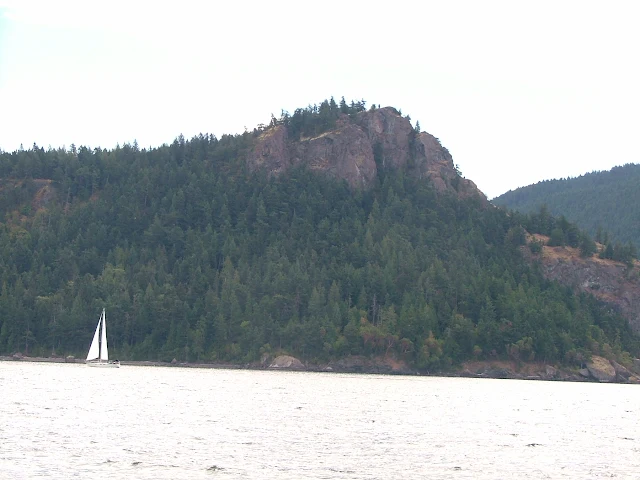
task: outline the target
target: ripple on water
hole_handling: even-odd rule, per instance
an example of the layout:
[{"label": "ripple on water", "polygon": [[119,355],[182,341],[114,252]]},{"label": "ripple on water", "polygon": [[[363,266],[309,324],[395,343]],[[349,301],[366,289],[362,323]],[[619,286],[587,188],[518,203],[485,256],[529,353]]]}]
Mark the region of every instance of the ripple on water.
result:
[{"label": "ripple on water", "polygon": [[430,478],[483,479],[506,478],[640,478],[636,424],[640,412],[635,389],[617,385],[522,381],[379,376],[140,367],[124,366],[113,375],[64,364],[14,364],[0,361],[0,377],[15,388],[3,392],[4,401],[0,405],[0,478],[76,478],[105,477],[119,479],[229,478],[264,479],[306,478],[313,479]]}]

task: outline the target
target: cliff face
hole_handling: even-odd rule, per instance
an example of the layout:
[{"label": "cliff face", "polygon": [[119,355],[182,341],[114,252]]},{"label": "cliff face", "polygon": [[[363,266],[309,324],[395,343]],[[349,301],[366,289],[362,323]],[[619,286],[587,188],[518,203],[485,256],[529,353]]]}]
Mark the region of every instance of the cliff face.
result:
[{"label": "cliff face", "polygon": [[[567,247],[554,247],[544,246],[541,255],[531,258],[541,263],[543,274],[550,279],[571,287],[577,291],[591,294],[600,300],[607,303],[616,311],[625,317],[634,331],[640,334],[640,273],[637,262],[632,268],[618,261],[601,259],[596,256],[588,258],[580,257],[578,249]],[[546,243],[546,237],[537,235],[530,237]],[[531,255],[527,247],[524,251],[527,255]]]},{"label": "cliff face", "polygon": [[411,173],[423,178],[429,178],[437,192],[450,191],[462,197],[477,196],[487,203],[486,198],[472,181],[460,177],[456,170],[451,156],[435,137],[425,132],[416,133],[408,120],[397,113],[394,108],[386,107],[357,114],[354,119],[344,115],[338,119],[335,129],[313,138],[307,138],[296,141],[291,140],[284,125],[275,126],[262,133],[257,139],[253,149],[246,159],[250,169],[263,168],[272,174],[277,175],[298,164],[306,164],[311,170],[322,171],[337,178],[346,180],[353,188],[367,188],[372,185],[380,168],[411,168]]}]

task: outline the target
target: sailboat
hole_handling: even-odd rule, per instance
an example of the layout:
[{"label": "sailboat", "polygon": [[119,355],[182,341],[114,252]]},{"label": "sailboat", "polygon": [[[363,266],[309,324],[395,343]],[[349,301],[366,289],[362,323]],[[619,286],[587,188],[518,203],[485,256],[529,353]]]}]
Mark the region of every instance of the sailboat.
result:
[{"label": "sailboat", "polygon": [[88,366],[99,367],[108,367],[117,368],[120,366],[120,362],[116,360],[109,361],[107,341],[106,330],[106,319],[105,310],[104,307],[98,322],[88,354],[86,359],[86,363]]}]

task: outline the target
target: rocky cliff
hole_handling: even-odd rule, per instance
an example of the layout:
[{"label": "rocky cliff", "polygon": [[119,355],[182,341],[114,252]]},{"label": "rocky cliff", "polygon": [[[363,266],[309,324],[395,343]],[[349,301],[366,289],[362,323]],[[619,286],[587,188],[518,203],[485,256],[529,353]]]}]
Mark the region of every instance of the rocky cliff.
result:
[{"label": "rocky cliff", "polygon": [[[531,255],[528,248],[522,250],[534,261],[540,262],[543,274],[550,279],[571,287],[575,290],[590,294],[609,305],[615,310],[625,317],[634,331],[640,333],[640,270],[637,260],[633,266],[612,260],[602,259],[597,256],[586,258],[581,258],[578,249],[567,247],[554,247],[544,246],[541,253],[536,256]],[[545,245],[549,238],[539,235],[529,236],[529,241],[537,241]]]},{"label": "rocky cliff", "polygon": [[271,174],[279,174],[294,166],[303,164],[312,170],[325,172],[333,177],[346,180],[352,188],[368,188],[373,184],[379,169],[396,168],[408,168],[412,174],[429,179],[436,190],[440,192],[449,191],[462,197],[477,196],[487,203],[486,198],[473,182],[460,176],[455,167],[451,156],[435,137],[425,132],[416,132],[408,119],[401,116],[394,108],[386,107],[359,113],[352,118],[343,114],[336,123],[335,128],[315,137],[291,140],[286,125],[273,126],[259,135],[252,150],[246,158],[250,169],[264,168]]}]

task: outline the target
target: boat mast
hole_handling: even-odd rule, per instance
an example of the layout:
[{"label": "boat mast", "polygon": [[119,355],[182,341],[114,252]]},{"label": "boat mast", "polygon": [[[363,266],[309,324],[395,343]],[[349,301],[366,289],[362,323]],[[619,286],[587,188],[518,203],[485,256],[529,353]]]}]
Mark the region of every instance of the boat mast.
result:
[{"label": "boat mast", "polygon": [[[102,348],[101,333],[99,335],[98,342],[98,348],[99,346],[98,355],[98,360],[100,361],[102,357],[101,354]],[[99,321],[100,327],[100,332],[102,331],[103,325],[104,308],[103,311]]]}]

